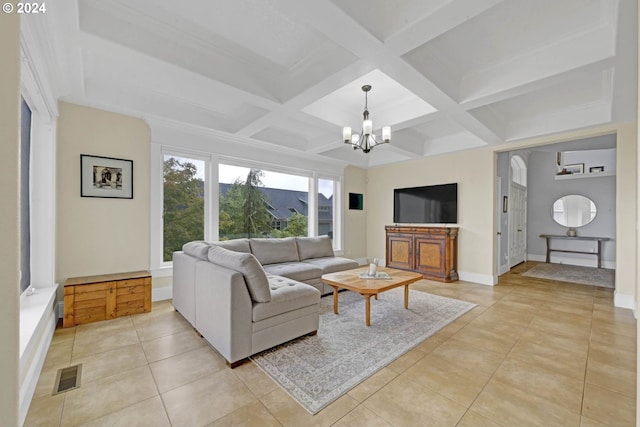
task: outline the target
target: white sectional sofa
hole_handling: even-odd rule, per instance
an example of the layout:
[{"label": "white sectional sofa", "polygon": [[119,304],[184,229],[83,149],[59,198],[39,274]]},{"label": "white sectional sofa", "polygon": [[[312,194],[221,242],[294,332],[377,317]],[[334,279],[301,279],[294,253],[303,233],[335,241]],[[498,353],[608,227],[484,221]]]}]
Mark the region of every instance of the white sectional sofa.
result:
[{"label": "white sectional sofa", "polygon": [[331,241],[326,235],[318,238],[240,239],[212,243],[202,242],[189,242],[183,246],[183,251],[173,253],[173,305],[226,360],[232,368],[251,355],[303,335],[316,333],[318,328],[320,295],[332,292],[332,288],[321,284],[321,274],[359,267],[355,261],[334,256]]}]

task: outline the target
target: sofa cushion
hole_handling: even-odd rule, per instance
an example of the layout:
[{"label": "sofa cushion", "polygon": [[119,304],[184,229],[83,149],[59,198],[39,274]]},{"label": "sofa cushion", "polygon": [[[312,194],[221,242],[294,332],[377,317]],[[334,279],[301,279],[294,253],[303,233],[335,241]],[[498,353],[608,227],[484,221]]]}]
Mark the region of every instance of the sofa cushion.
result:
[{"label": "sofa cushion", "polygon": [[269,283],[265,271],[255,257],[251,254],[232,251],[218,246],[211,246],[208,253],[208,258],[210,262],[239,272],[243,275],[251,298],[255,302],[267,302],[271,300],[271,293],[269,287]]},{"label": "sofa cushion", "polygon": [[212,243],[214,245],[230,250],[237,252],[247,253],[251,253],[250,243],[248,239],[244,238],[245,239],[235,239],[223,241]]},{"label": "sofa cushion", "polygon": [[272,298],[270,302],[260,303],[254,304],[252,317],[252,321],[256,322],[291,311],[314,305],[319,305],[320,299],[320,291],[309,285],[279,276],[268,275],[269,286],[271,290]]},{"label": "sofa cushion", "polygon": [[326,257],[322,258],[308,259],[304,262],[318,267],[322,270],[322,274],[326,274],[346,270],[358,268],[360,266],[357,262],[347,258],[339,257]]},{"label": "sofa cushion", "polygon": [[299,261],[296,243],[294,237],[289,237],[287,238],[254,238],[250,239],[251,252],[263,266],[270,264],[288,262],[295,262]]},{"label": "sofa cushion", "polygon": [[310,279],[318,278],[322,275],[322,271],[321,267],[303,262],[287,262],[285,263],[272,264],[263,266],[265,271],[270,274],[282,276],[291,279],[299,281],[306,281]]},{"label": "sofa cushion", "polygon": [[207,261],[208,259],[208,252],[211,245],[203,241],[193,241],[187,243],[183,245],[183,252],[194,257]]},{"label": "sofa cushion", "polygon": [[327,236],[321,236],[317,237],[296,237],[296,241],[299,257],[301,261],[312,258],[330,257],[334,256],[331,239]]}]

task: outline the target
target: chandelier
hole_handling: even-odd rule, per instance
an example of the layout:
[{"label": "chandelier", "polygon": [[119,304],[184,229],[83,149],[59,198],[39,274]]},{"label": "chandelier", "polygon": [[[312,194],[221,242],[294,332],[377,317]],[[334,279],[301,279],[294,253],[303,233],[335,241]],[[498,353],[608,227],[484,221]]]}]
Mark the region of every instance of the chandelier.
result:
[{"label": "chandelier", "polygon": [[378,145],[390,142],[391,130],[389,126],[382,127],[381,132],[381,140],[377,139],[373,132],[372,126],[372,122],[369,118],[369,114],[367,104],[367,94],[372,89],[371,85],[365,85],[361,87],[365,94],[365,108],[363,113],[362,134],[352,134],[351,127],[343,127],[343,137],[344,143],[352,145],[354,150],[361,149],[364,153],[368,153],[373,148]]}]

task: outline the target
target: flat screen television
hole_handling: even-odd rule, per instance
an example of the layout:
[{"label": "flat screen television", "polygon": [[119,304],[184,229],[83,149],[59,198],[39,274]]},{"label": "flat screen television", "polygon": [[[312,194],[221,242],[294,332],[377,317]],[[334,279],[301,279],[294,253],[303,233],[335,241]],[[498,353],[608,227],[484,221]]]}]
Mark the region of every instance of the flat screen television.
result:
[{"label": "flat screen television", "polygon": [[394,223],[427,223],[440,224],[457,223],[457,183],[450,183],[450,184],[394,189]]}]

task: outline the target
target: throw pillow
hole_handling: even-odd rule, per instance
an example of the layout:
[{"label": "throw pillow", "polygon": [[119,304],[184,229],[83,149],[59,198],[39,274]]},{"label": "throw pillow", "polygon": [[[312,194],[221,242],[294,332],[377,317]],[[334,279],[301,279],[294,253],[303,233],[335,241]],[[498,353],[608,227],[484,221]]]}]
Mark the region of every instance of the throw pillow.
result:
[{"label": "throw pillow", "polygon": [[331,239],[327,236],[320,236],[318,237],[296,237],[296,242],[300,259],[300,260],[304,260],[313,258],[332,257],[334,256]]},{"label": "throw pillow", "polygon": [[208,260],[208,252],[210,245],[203,241],[192,241],[184,244],[182,248],[183,252],[194,257],[204,260]]},{"label": "throw pillow", "polygon": [[271,298],[268,279],[264,270],[258,261],[252,254],[232,251],[218,246],[211,246],[208,252],[208,260],[213,263],[239,272],[243,275],[251,298],[255,302],[269,302]]},{"label": "throw pillow", "polygon": [[251,253],[251,251],[248,239],[244,238],[245,239],[235,239],[217,242],[211,244],[230,250],[237,252]]},{"label": "throw pillow", "polygon": [[286,238],[251,238],[250,241],[251,251],[262,265],[266,265],[271,264],[287,262],[296,262],[300,261],[298,255],[297,248],[294,237],[288,237]]}]

